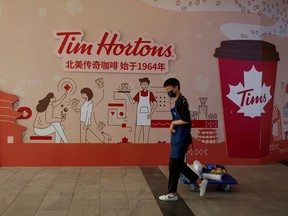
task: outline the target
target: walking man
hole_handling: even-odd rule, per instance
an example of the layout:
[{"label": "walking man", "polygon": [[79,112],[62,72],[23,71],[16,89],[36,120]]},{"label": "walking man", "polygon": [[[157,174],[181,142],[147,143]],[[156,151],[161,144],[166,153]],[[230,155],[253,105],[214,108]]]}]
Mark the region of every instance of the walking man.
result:
[{"label": "walking man", "polygon": [[172,121],[169,130],[171,134],[171,145],[169,165],[168,193],[159,197],[160,200],[165,201],[174,201],[178,200],[177,189],[179,178],[181,173],[188,179],[192,182],[197,182],[199,186],[200,190],[200,197],[204,196],[206,189],[207,184],[207,180],[200,177],[188,167],[185,161],[185,156],[189,146],[192,142],[191,131],[191,120],[189,107],[187,99],[181,94],[180,89],[180,82],[175,78],[169,78],[164,82],[163,86],[167,92],[168,96],[176,99],[175,105],[171,110],[172,117]]}]

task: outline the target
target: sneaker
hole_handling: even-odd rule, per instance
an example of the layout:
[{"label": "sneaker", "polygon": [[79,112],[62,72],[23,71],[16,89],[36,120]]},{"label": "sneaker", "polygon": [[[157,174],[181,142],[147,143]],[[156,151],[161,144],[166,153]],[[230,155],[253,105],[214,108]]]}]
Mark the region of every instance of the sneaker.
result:
[{"label": "sneaker", "polygon": [[159,196],[159,200],[166,201],[177,201],[178,200],[178,196],[174,194],[169,193],[171,194],[167,194],[165,195]]},{"label": "sneaker", "polygon": [[206,191],[207,183],[208,185],[208,180],[207,179],[203,179],[201,183],[199,185],[200,192],[200,196],[203,197]]}]

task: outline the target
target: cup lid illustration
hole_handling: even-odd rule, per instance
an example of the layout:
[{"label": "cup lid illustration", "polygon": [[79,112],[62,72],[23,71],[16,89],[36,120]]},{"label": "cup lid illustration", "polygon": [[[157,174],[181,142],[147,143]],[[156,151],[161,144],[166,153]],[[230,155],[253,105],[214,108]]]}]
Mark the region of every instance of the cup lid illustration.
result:
[{"label": "cup lid illustration", "polygon": [[222,40],[220,48],[216,48],[214,56],[220,58],[232,59],[239,60],[244,60],[265,61],[280,61],[279,54],[276,50],[276,49],[275,45],[265,41],[253,40],[226,40],[228,41],[223,41]]}]

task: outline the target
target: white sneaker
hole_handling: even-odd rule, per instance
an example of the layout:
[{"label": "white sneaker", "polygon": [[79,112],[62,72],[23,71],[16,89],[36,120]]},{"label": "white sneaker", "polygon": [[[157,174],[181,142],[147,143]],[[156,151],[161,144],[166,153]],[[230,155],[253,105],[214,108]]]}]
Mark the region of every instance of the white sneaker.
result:
[{"label": "white sneaker", "polygon": [[207,183],[208,185],[208,180],[207,179],[203,179],[201,183],[199,185],[200,192],[200,196],[203,197],[206,191]]},{"label": "white sneaker", "polygon": [[171,194],[167,194],[165,195],[159,196],[159,200],[166,201],[177,201],[178,200],[178,196],[174,194],[170,193]]}]

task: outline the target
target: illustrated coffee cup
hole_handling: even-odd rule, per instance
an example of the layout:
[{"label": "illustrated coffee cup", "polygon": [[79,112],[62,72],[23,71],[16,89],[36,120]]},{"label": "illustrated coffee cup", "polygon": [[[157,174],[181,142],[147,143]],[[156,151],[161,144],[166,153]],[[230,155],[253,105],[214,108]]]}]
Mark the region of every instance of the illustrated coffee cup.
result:
[{"label": "illustrated coffee cup", "polygon": [[220,47],[216,49],[214,56],[218,58],[222,96],[227,149],[228,156],[242,158],[260,158],[268,155],[270,142],[272,131],[272,115],[274,96],[277,67],[277,63],[279,60],[279,55],[274,44],[263,41],[249,40],[230,40],[228,41],[222,41]]}]

